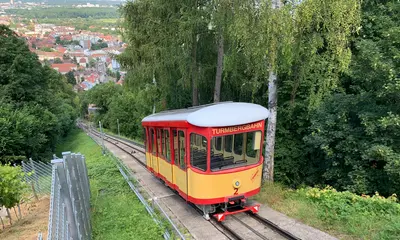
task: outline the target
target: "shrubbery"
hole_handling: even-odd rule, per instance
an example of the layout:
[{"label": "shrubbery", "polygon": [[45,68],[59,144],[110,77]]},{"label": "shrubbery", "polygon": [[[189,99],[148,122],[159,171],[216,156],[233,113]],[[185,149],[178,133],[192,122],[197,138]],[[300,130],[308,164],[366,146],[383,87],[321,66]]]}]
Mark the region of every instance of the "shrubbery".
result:
[{"label": "shrubbery", "polygon": [[328,214],[327,216],[335,218],[340,218],[346,215],[355,214],[387,214],[400,215],[400,204],[398,204],[398,200],[395,194],[387,198],[380,196],[377,192],[374,196],[364,195],[360,196],[348,191],[340,192],[331,187],[327,187],[323,189],[315,188],[302,188],[296,191],[298,195],[317,203],[321,207],[337,214]]},{"label": "shrubbery", "polygon": [[38,59],[37,55],[31,52],[23,39],[19,38],[13,31],[3,25],[0,25],[0,163],[6,163],[24,159],[31,157],[38,160],[49,158],[54,151],[57,141],[67,134],[73,125],[77,115],[76,107],[79,101],[73,91],[72,86],[67,83],[66,78],[47,66],[42,66]]}]

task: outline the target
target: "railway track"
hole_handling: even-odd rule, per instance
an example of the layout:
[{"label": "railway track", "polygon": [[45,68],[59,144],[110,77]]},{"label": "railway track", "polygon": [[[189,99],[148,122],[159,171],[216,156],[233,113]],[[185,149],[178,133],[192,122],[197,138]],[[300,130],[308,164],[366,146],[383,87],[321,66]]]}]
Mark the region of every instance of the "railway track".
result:
[{"label": "railway track", "polygon": [[[281,228],[272,222],[256,214],[250,213],[241,213],[239,214],[230,216],[223,222],[219,222],[216,218],[212,217],[210,223],[224,234],[227,238],[241,240],[255,239],[272,240],[278,239],[301,240],[289,232]],[[137,156],[136,153],[145,154],[144,146],[134,142],[114,136],[110,136],[109,134],[104,134],[104,140],[118,148],[135,159],[142,166],[147,169],[146,163]],[[85,130],[99,138],[102,138],[101,133],[95,130],[90,130],[84,126]],[[193,207],[201,214],[204,214],[194,204],[189,204]],[[131,150],[125,149],[130,148]]]}]

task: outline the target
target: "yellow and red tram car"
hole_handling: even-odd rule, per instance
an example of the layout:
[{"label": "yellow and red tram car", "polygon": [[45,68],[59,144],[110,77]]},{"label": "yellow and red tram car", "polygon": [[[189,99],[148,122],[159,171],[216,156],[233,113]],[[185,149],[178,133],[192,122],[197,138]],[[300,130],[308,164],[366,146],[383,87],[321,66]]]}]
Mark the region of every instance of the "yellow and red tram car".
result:
[{"label": "yellow and red tram car", "polygon": [[256,194],[260,191],[261,183],[263,158],[262,151],[265,121],[269,114],[268,109],[256,104],[228,102],[224,102],[216,104],[206,105],[190,108],[160,112],[146,117],[141,121],[145,129],[146,161],[147,168],[157,177],[161,179],[171,188],[175,190],[187,201],[192,203],[204,211],[204,216],[208,219],[210,213],[219,212],[216,217],[222,221],[227,215],[243,211],[258,211],[259,205],[249,206],[245,203],[247,198]]}]

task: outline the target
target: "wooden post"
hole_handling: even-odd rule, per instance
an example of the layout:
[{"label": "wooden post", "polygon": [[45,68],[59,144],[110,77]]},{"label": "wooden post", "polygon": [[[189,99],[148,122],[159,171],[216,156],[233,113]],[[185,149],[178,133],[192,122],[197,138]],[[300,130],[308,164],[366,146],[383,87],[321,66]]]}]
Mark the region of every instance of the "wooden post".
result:
[{"label": "wooden post", "polygon": [[21,208],[20,209],[20,205],[19,202],[17,206],[18,206],[18,210],[20,218],[21,219],[22,219]]}]

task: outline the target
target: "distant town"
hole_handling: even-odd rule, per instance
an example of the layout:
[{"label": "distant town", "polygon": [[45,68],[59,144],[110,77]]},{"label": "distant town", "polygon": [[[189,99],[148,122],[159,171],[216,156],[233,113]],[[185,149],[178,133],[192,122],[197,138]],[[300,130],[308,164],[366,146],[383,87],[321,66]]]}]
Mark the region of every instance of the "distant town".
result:
[{"label": "distant town", "polygon": [[[51,23],[42,23],[36,19],[32,19],[13,14],[8,14],[6,10],[13,9],[35,9],[46,8],[45,3],[34,3],[30,2],[24,3],[11,0],[7,3],[0,3],[0,23],[10,27],[13,30],[21,37],[25,38],[31,51],[36,53],[42,64],[46,64],[57,71],[61,74],[66,75],[68,82],[74,85],[75,91],[86,91],[98,84],[112,81],[118,84],[123,84],[125,74],[115,57],[125,51],[126,45],[118,35],[116,27],[102,27],[89,25],[86,31],[70,25],[63,25]],[[96,4],[87,3],[68,6],[73,8],[91,7],[95,8],[109,6]],[[110,32],[115,34],[104,33],[104,31]]]}]

